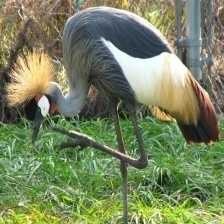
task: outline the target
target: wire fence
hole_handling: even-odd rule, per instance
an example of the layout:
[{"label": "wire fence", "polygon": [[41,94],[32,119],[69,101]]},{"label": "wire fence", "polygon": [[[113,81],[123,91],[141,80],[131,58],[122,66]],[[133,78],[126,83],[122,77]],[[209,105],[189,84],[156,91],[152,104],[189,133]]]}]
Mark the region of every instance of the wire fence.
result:
[{"label": "wire fence", "polygon": [[[209,92],[213,98],[216,109],[216,111],[220,114],[224,112],[224,34],[223,36],[224,30],[224,24],[222,23],[224,20],[224,10],[223,5],[224,5],[224,1],[212,0],[202,0],[201,2],[202,22],[201,26],[202,34],[202,59],[203,83],[205,87],[209,90]],[[222,16],[220,12],[223,12]]]}]

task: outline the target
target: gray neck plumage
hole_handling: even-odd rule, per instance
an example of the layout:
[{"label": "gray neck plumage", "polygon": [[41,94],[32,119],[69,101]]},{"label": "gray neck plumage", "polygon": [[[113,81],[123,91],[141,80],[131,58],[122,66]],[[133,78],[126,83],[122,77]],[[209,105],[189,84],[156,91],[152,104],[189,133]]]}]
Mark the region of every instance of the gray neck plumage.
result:
[{"label": "gray neck plumage", "polygon": [[64,96],[60,87],[57,83],[52,82],[49,89],[48,94],[51,96],[53,101],[55,102],[58,107],[59,113],[64,116],[67,117],[72,117],[76,115],[80,112],[83,107],[85,103],[86,95],[87,94],[85,89],[81,88],[75,88],[70,89],[68,93],[65,95]]},{"label": "gray neck plumage", "polygon": [[86,97],[81,94],[74,91],[70,91],[69,93],[64,96],[62,93],[62,91],[60,95],[59,94],[57,105],[58,105],[59,113],[67,117],[72,117],[76,115],[80,112],[84,105]]}]

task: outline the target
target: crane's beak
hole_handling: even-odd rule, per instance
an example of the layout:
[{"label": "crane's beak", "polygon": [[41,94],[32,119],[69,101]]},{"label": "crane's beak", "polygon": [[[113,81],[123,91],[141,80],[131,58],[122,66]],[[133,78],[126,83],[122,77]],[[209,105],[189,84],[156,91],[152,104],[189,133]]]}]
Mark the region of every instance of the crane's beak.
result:
[{"label": "crane's beak", "polygon": [[33,144],[36,140],[39,132],[39,130],[44,118],[41,112],[41,110],[42,109],[38,108],[35,114],[35,117],[33,123],[33,129],[32,138],[32,142]]}]

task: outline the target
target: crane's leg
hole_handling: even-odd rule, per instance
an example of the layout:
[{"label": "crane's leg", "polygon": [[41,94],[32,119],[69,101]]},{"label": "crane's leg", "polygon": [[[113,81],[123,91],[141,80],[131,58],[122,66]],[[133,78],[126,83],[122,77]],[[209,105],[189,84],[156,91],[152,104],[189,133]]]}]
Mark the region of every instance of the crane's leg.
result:
[{"label": "crane's leg", "polygon": [[[123,220],[124,224],[128,224],[128,178],[127,163],[121,160],[120,168],[122,180],[123,206]],[[121,130],[120,126],[118,110],[118,105],[115,100],[112,110],[112,115],[115,127],[116,137],[117,137],[118,149],[121,153],[125,154],[125,148]]]},{"label": "crane's leg", "polygon": [[136,136],[139,147],[140,156],[139,160],[142,164],[146,164],[147,166],[147,159],[148,161],[147,155],[144,148],[144,144],[141,131],[138,125],[138,120],[136,112],[136,108],[135,106],[131,106],[129,107],[128,107],[130,115],[130,119],[131,118],[134,131],[134,133]]},{"label": "crane's leg", "polygon": [[[70,138],[66,141],[67,142],[62,144],[62,147],[58,146],[61,148],[72,147],[81,147],[81,149],[83,149],[89,147],[96,149],[100,151],[108,154],[138,169],[142,169],[146,167],[148,163],[147,155],[144,151],[144,147],[141,147],[140,151],[140,155],[139,159],[137,159],[133,158],[126,154],[124,154],[110,147],[100,143],[95,140],[87,135],[81,133],[76,131],[69,131],[65,129],[56,127],[52,127],[52,131],[53,130],[69,137]],[[134,129],[138,131],[137,132],[135,131],[139,136],[137,139],[138,142],[141,142],[141,133],[137,130],[139,129],[136,121],[136,125]]]}]

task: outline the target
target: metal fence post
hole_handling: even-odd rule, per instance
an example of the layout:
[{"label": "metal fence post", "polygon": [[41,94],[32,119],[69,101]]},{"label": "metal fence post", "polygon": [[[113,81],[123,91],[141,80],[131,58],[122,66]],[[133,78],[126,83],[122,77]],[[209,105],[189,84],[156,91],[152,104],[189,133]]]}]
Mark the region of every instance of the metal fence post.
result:
[{"label": "metal fence post", "polygon": [[200,5],[201,1],[199,0],[187,0],[186,3],[186,10],[187,40],[187,63],[194,76],[197,80],[201,80],[202,78],[201,65],[201,42],[202,44],[201,37],[201,9]]}]

